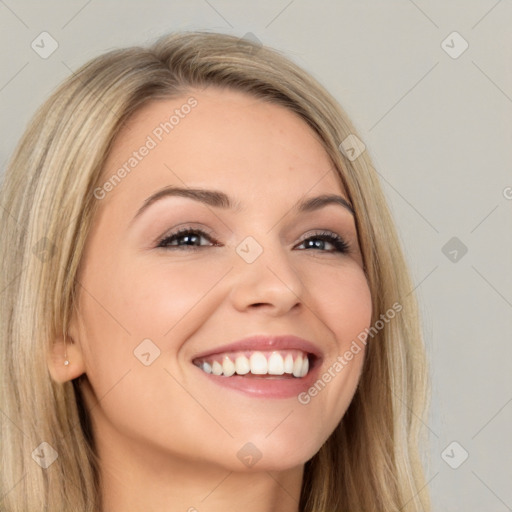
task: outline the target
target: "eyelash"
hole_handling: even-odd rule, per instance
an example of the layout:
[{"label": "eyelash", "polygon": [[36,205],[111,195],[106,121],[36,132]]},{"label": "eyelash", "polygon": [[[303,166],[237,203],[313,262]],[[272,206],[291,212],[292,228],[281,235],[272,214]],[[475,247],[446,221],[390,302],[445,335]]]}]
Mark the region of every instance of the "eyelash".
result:
[{"label": "eyelash", "polygon": [[[157,247],[166,249],[191,250],[196,250],[206,246],[181,245],[166,245],[171,242],[183,237],[186,235],[194,235],[203,237],[213,242],[212,236],[200,229],[184,228],[183,228],[167,236],[160,240]],[[321,231],[302,240],[300,244],[304,243],[311,240],[322,240],[330,243],[336,248],[333,250],[322,250],[322,252],[327,252],[332,253],[336,252],[344,254],[350,252],[350,245],[341,237],[335,233],[328,231]]]}]

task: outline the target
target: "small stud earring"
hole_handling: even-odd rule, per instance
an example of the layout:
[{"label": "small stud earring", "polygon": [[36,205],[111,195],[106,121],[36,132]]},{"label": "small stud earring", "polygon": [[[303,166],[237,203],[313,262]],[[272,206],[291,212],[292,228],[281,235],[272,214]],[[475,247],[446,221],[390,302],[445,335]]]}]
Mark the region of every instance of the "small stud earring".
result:
[{"label": "small stud earring", "polygon": [[69,360],[66,359],[64,362],[64,365],[67,365],[65,366],[69,365]]}]

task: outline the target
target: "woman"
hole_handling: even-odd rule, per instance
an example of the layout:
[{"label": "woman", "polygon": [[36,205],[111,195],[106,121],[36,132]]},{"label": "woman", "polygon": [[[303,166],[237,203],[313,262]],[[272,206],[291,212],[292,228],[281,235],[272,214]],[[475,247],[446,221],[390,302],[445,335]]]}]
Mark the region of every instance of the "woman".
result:
[{"label": "woman", "polygon": [[255,511],[428,511],[428,497],[417,449],[426,394],[424,355],[412,287],[387,206],[363,143],[334,99],[309,75],[273,50],[227,35],[197,32],[168,35],[150,47],[113,51],[90,61],[66,81],[39,110],[20,143],[7,170],[1,194],[2,262],[2,490],[4,511],[238,510]]}]

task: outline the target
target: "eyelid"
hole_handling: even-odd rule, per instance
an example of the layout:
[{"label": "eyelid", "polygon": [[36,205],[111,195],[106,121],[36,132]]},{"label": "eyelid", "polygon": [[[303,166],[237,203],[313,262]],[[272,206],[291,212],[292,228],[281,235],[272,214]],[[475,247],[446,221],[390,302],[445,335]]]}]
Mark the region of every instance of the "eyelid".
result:
[{"label": "eyelid", "polygon": [[157,247],[161,243],[171,236],[176,236],[182,232],[191,231],[201,231],[210,238],[212,243],[217,241],[215,232],[209,228],[199,223],[193,223],[182,223],[172,228],[167,230],[164,234],[157,237],[154,241],[152,245]]},{"label": "eyelid", "polygon": [[[344,236],[336,232],[329,229],[324,229],[320,228],[318,229],[314,229],[307,232],[303,235],[297,245],[301,244],[312,238],[331,238],[332,240],[328,242],[334,245],[338,244],[338,246],[341,250],[337,252],[341,252],[348,253],[352,251],[352,243]],[[333,252],[331,251],[322,251],[325,252]]]},{"label": "eyelid", "polygon": [[[189,246],[187,250],[196,250],[208,247],[219,247],[219,243],[216,238],[211,229],[204,227],[195,227],[191,224],[184,223],[179,227],[175,227],[162,236],[158,238],[157,243],[155,248],[167,249],[171,247],[177,248],[180,247],[184,250],[187,246],[173,246],[165,244],[168,240],[178,238],[182,235],[192,233],[201,237],[208,241],[210,245]],[[352,243],[348,241],[345,237],[332,230],[323,228],[317,228],[308,231],[302,235],[299,241],[295,243],[294,247],[301,245],[311,239],[317,238],[329,243],[334,247],[334,250],[319,251],[325,253],[347,254],[352,252]]]}]

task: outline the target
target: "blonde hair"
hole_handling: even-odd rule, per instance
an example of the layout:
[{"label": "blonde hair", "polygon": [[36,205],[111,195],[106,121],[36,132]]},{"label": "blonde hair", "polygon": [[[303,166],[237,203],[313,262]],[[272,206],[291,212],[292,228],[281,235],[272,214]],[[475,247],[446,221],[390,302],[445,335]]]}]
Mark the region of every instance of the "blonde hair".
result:
[{"label": "blonde hair", "polygon": [[[236,89],[285,107],[296,113],[318,134],[353,205],[373,307],[372,325],[397,301],[403,309],[368,341],[360,384],[345,416],[319,452],[306,463],[300,505],[302,512],[366,511],[426,511],[430,509],[419,452],[422,421],[425,417],[427,393],[426,367],[416,302],[395,228],[376,174],[366,150],[356,159],[346,157],[339,148],[341,142],[356,132],[339,105],[317,81],[278,52],[229,35],[201,32],[166,35],[148,48],[134,47],[112,51],[92,60],[67,79],[39,109],[15,151],[4,178],[1,194],[0,223],[2,235],[0,289],[3,293],[0,312],[1,444],[2,457],[0,510],[7,512],[100,510],[98,466],[91,430],[76,381],[59,384],[50,378],[46,357],[57,335],[65,335],[77,301],[77,275],[84,246],[99,203],[93,192],[100,183],[102,169],[117,134],[132,114],[149,101],[182,96],[194,89],[211,85]],[[45,470],[33,461],[31,453],[44,441],[55,449],[59,459]]]}]

